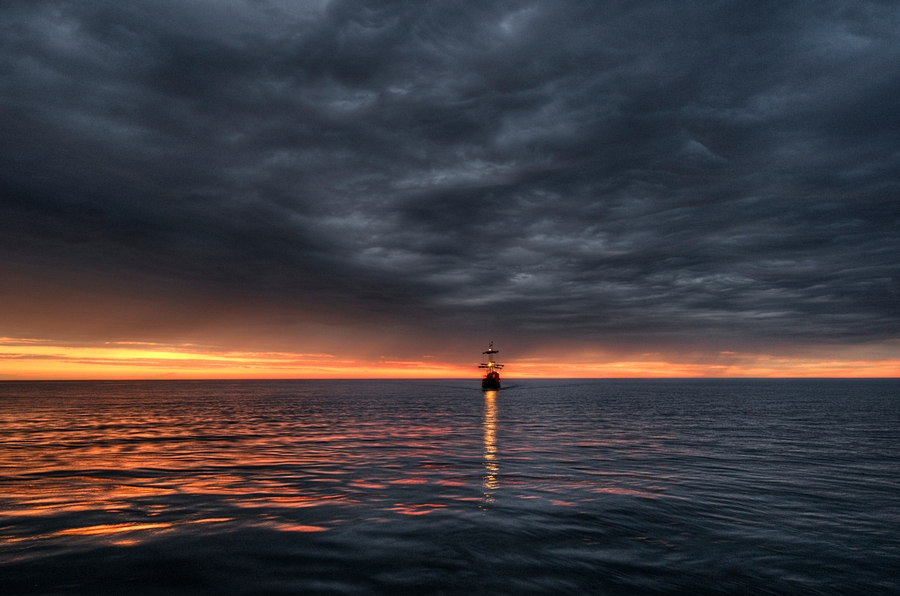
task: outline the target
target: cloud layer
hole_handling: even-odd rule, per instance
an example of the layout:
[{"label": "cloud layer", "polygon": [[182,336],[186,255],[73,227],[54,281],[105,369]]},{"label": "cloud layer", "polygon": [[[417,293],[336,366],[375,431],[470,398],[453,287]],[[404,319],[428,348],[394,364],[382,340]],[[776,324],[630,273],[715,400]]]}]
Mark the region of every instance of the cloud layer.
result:
[{"label": "cloud layer", "polygon": [[722,338],[803,343],[879,341],[900,337],[900,6],[893,2],[539,2],[202,0],[84,1],[7,0],[0,9],[0,258],[16,271],[69,271],[73,291],[87,285],[103,293],[129,283],[175,309],[188,300],[184,284],[226,303],[271,305],[273,325],[308,319],[416,327],[457,336],[504,328],[521,337],[642,343],[719,342]]}]

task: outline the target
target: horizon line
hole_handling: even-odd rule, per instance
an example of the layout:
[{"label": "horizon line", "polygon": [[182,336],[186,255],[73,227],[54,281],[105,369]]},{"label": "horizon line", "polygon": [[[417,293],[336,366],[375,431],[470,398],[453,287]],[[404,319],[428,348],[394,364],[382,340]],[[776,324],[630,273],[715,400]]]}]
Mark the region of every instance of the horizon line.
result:
[{"label": "horizon line", "polygon": [[[52,378],[0,378],[0,383],[31,382],[61,383],[68,382],[84,383],[105,382],[212,382],[289,381],[470,381],[474,382],[479,381],[481,377],[277,377],[215,378],[136,378]],[[880,380],[900,380],[900,376],[823,376],[819,377],[803,376],[617,376],[591,377],[565,377],[550,376],[546,377],[506,377],[504,381],[577,380],[733,380]]]}]

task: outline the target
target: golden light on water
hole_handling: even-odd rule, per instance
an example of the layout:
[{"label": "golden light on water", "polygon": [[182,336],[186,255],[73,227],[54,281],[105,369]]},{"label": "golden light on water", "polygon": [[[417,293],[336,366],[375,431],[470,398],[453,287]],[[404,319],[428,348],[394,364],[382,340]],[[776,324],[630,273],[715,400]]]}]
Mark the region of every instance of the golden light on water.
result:
[{"label": "golden light on water", "polygon": [[91,526],[72,528],[61,530],[55,533],[55,535],[89,536],[96,535],[106,535],[129,532],[165,529],[173,527],[173,523],[122,523],[118,524],[103,524]]},{"label": "golden light on water", "polygon": [[483,485],[485,502],[493,502],[493,492],[499,488],[498,476],[499,472],[499,462],[497,456],[496,426],[497,422],[497,391],[485,391],[484,396],[485,405],[483,434],[484,438],[483,459],[484,471]]}]

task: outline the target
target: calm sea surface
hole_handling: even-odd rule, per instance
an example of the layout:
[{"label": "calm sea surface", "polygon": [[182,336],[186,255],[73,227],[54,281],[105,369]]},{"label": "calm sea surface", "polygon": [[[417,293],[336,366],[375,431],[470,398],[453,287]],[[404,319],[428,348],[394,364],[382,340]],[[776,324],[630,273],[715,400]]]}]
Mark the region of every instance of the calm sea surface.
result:
[{"label": "calm sea surface", "polygon": [[482,394],[477,381],[374,381],[0,383],[0,594],[900,594],[900,380],[677,380],[508,381],[509,389]]}]

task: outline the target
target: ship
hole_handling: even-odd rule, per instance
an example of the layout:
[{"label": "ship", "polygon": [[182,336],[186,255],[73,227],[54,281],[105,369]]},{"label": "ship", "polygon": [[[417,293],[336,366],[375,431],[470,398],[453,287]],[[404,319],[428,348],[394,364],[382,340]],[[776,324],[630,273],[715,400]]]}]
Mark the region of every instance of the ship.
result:
[{"label": "ship", "polygon": [[487,373],[482,380],[482,389],[485,391],[501,389],[501,379],[498,370],[503,368],[503,365],[496,362],[494,356],[500,352],[493,349],[493,342],[491,342],[487,351],[483,352],[482,362],[478,368],[487,369]]}]

